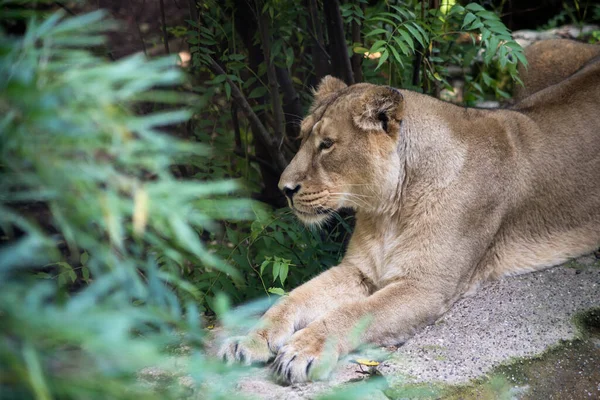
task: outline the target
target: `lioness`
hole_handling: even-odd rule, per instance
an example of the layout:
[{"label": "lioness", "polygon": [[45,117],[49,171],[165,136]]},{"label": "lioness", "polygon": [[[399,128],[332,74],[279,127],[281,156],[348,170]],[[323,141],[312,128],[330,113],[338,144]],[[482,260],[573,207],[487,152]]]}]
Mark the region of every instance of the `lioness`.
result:
[{"label": "lioness", "polygon": [[515,85],[513,100],[519,101],[547,87],[558,83],[577,71],[593,58],[600,55],[600,45],[589,44],[566,39],[552,39],[539,41],[525,48],[525,53],[528,63],[527,68],[519,63],[519,75],[525,85]]},{"label": "lioness", "polygon": [[[276,375],[289,383],[325,378],[340,357],[365,342],[388,345],[401,343],[423,326],[434,322],[462,296],[474,292],[482,283],[499,277],[539,270],[593,250],[600,244],[600,61],[596,61],[561,83],[534,94],[509,110],[486,110],[459,107],[419,93],[369,84],[346,85],[338,79],[327,77],[318,85],[313,106],[301,125],[302,147],[282,175],[279,183],[297,217],[308,224],[320,224],[343,206],[356,210],[356,226],[343,262],[296,289],[265,313],[260,325],[244,337],[232,338],[221,349],[221,355],[229,361],[266,362],[276,356],[273,366]],[[357,338],[356,327],[366,322],[367,326]]]}]

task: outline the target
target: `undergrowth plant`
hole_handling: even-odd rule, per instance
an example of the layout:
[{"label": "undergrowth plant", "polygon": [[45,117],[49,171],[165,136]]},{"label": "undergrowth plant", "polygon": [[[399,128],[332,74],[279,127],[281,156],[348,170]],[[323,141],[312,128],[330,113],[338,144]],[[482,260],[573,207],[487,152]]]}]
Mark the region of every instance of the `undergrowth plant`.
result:
[{"label": "undergrowth plant", "polygon": [[[182,180],[174,175],[175,165],[206,157],[208,146],[176,139],[165,130],[176,129],[189,119],[194,98],[171,89],[184,81],[174,57],[149,60],[138,54],[113,62],[93,54],[104,42],[102,34],[115,26],[101,11],[74,17],[64,18],[62,13],[54,13],[45,18],[31,17],[24,36],[10,36],[0,31],[0,393],[1,399],[164,398],[187,397],[203,384],[203,399],[221,392],[219,375],[235,372],[208,358],[200,349],[204,335],[202,291],[181,277],[188,266],[203,271],[219,271],[233,280],[240,280],[242,275],[210,250],[203,237],[220,228],[216,220],[239,220],[252,216],[248,202],[230,195],[239,187],[232,179]],[[163,384],[159,390],[138,377],[148,367],[159,368]],[[133,108],[149,103],[154,104],[154,113],[134,114]],[[184,364],[173,362],[174,352],[183,348],[188,356]],[[191,378],[185,386],[176,379],[183,374]]]}]

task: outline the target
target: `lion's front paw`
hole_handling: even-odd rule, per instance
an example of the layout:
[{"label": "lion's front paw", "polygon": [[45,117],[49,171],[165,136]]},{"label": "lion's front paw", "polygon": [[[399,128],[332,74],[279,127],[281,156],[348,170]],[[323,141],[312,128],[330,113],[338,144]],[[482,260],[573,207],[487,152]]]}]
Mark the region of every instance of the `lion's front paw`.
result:
[{"label": "lion's front paw", "polygon": [[266,340],[260,335],[252,335],[233,337],[225,341],[218,354],[220,358],[229,363],[238,362],[248,365],[255,363],[266,363],[276,355],[270,349]]},{"label": "lion's front paw", "polygon": [[326,379],[335,366],[339,357],[339,353],[337,347],[333,341],[328,341],[326,336],[316,332],[308,327],[295,333],[290,339],[288,343],[280,349],[271,367],[273,372],[278,380],[285,383],[296,383],[317,380]]}]

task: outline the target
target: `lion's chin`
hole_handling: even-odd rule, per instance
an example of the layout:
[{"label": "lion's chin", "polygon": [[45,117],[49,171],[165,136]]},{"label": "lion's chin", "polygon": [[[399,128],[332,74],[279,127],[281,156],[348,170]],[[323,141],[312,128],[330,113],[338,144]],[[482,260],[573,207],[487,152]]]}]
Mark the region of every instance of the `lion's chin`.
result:
[{"label": "lion's chin", "polygon": [[301,211],[294,209],[294,212],[298,219],[306,225],[321,225],[327,221],[333,214],[335,210],[323,210],[317,213],[309,213]]}]

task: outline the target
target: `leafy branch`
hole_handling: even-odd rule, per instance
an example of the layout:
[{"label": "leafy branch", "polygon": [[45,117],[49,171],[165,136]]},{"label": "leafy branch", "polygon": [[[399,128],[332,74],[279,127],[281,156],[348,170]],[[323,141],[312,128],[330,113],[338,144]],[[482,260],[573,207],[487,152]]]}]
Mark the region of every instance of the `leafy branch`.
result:
[{"label": "leafy branch", "polygon": [[276,165],[277,169],[283,171],[287,165],[287,161],[279,150],[279,142],[276,137],[270,134],[267,130],[251,107],[243,93],[222,68],[210,55],[206,54],[204,56],[208,62],[208,66],[215,75],[225,76],[225,80],[231,89],[231,95],[233,99],[247,116],[255,128],[261,141],[267,148]]}]

